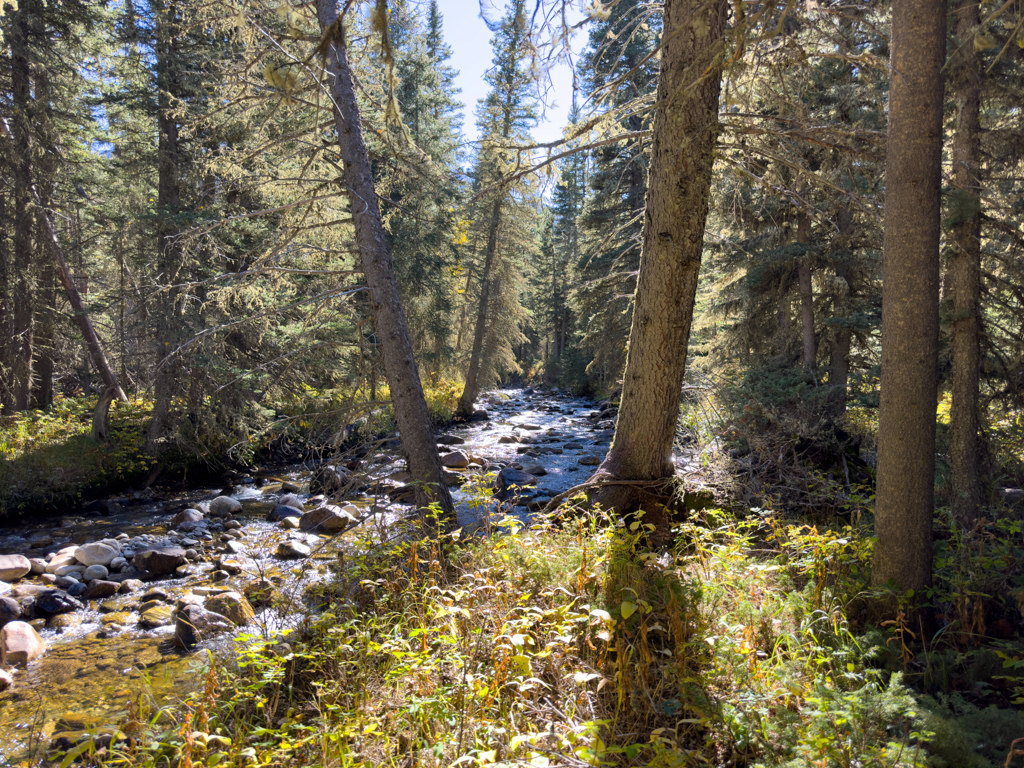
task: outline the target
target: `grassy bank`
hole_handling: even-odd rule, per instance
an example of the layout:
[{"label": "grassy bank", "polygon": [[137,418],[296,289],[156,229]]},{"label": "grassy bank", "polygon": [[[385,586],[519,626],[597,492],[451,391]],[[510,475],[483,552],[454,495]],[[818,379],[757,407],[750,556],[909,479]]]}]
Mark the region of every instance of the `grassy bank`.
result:
[{"label": "grassy bank", "polygon": [[[57,398],[50,409],[19,412],[0,417],[0,517],[12,514],[43,514],[74,506],[85,497],[94,497],[131,487],[140,488],[157,461],[143,452],[145,431],[151,417],[153,401],[139,397],[126,404],[115,401],[110,410],[110,441],[101,444],[91,438],[91,421],[98,397]],[[169,438],[162,460],[161,480],[180,480],[202,470],[222,471],[225,467],[253,466],[264,461],[298,460],[314,454],[330,455],[340,444],[390,433],[396,428],[387,388],[383,386],[372,404],[358,398],[356,392],[306,390],[303,395],[265,408],[251,409],[246,418],[222,424],[213,417],[189,421]],[[436,426],[451,423],[462,386],[442,381],[426,390],[428,407]],[[346,434],[344,427],[354,422],[359,426]]]},{"label": "grassy bank", "polygon": [[[678,545],[670,552],[646,553],[638,546],[642,528],[627,529],[596,514],[560,526],[508,527],[499,535],[466,541],[424,542],[369,548],[363,556],[345,561],[336,582],[307,597],[318,605],[288,637],[252,636],[239,642],[237,666],[201,659],[205,688],[158,712],[141,696],[120,728],[121,741],[99,751],[88,741],[77,752],[97,764],[143,766],[447,766],[458,765],[601,766],[1002,766],[1013,739],[1023,735],[1021,638],[999,641],[952,616],[951,630],[927,645],[898,620],[876,629],[857,625],[856,607],[865,594],[871,530],[861,523],[832,531],[793,525],[770,513],[756,511],[742,520],[711,509],[678,529]],[[941,610],[974,612],[969,595],[985,610],[1020,586],[1020,546],[983,596],[972,574],[992,552],[962,539],[940,569],[932,605]]]}]

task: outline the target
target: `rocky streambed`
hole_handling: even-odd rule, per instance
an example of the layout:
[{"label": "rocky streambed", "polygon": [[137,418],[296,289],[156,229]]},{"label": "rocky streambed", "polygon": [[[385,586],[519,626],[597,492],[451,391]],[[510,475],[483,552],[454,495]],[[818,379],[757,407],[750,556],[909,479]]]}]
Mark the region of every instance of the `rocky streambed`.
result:
[{"label": "rocky streambed", "polygon": [[[53,741],[69,745],[83,734],[116,722],[131,698],[144,691],[158,704],[190,690],[205,654],[194,655],[197,649],[227,650],[247,636],[267,637],[286,630],[307,611],[307,589],[345,566],[340,553],[366,546],[369,539],[389,538],[410,512],[411,490],[394,440],[374,452],[235,479],[236,485],[167,496],[139,492],[105,500],[90,512],[0,531],[0,699],[0,760],[14,764]],[[525,521],[552,497],[584,480],[604,456],[613,433],[615,409],[553,391],[524,389],[490,393],[483,398],[488,417],[438,435],[438,443],[457,505],[458,523],[470,532],[510,513]]]}]

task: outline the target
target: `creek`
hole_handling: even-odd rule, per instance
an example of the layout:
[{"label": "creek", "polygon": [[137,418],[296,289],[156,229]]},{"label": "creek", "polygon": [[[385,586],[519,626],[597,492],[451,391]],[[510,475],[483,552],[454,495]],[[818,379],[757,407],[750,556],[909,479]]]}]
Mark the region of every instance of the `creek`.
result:
[{"label": "creek", "polygon": [[[338,502],[357,506],[361,523],[334,537],[286,530],[266,518],[285,491],[296,489],[307,511],[320,501],[305,494],[314,466],[308,463],[262,474],[264,482],[235,485],[228,491],[242,506],[226,521],[210,521],[209,528],[186,533],[172,527],[173,516],[187,508],[199,508],[222,492],[212,488],[198,488],[172,495],[125,494],[107,500],[108,515],[101,517],[71,514],[55,520],[0,529],[0,553],[40,557],[68,546],[118,537],[134,548],[146,545],[188,546],[195,552],[183,575],[151,581],[136,590],[101,600],[82,600],[84,608],[36,624],[49,649],[43,657],[14,672],[14,684],[0,699],[0,763],[25,764],[56,736],[75,737],[118,722],[131,699],[143,692],[155,706],[166,705],[193,688],[210,651],[229,654],[237,642],[283,629],[309,610],[302,598],[307,588],[345,565],[338,553],[367,545],[367,539],[388,538],[411,507],[391,500],[407,477],[393,440],[390,446],[363,457],[354,473],[361,489]],[[585,480],[604,456],[613,434],[614,410],[553,390],[505,389],[481,397],[489,419],[444,429],[438,436],[442,456],[457,450],[472,462],[468,467],[450,469],[460,526],[472,531],[510,513],[524,521],[551,497]],[[185,595],[209,595],[228,590],[252,594],[252,585],[270,581],[278,597],[276,608],[257,608],[256,617],[244,627],[202,643],[196,652],[185,654],[174,645],[174,621],[150,628],[139,622],[142,598],[169,607]],[[492,487],[496,471],[510,466],[532,473],[538,482],[504,503],[484,499],[479,489]],[[304,560],[283,560],[275,554],[284,541],[305,543],[312,553]],[[11,586],[37,583],[32,575]],[[289,609],[281,611],[282,594]]]}]

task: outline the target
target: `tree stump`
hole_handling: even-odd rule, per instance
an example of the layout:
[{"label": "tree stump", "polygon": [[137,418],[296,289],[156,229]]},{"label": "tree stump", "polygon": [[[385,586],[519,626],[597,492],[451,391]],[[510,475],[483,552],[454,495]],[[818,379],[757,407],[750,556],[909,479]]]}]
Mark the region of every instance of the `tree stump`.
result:
[{"label": "tree stump", "polygon": [[109,412],[110,406],[114,398],[117,394],[117,388],[108,386],[104,391],[99,400],[93,414],[91,437],[98,442],[107,442],[109,439]]}]

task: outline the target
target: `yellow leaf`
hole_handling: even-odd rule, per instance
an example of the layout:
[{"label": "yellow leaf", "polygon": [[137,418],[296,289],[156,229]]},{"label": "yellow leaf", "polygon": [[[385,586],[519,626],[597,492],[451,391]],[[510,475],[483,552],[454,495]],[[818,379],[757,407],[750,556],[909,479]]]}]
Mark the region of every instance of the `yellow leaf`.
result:
[{"label": "yellow leaf", "polygon": [[637,610],[637,606],[633,603],[629,601],[624,601],[621,606],[621,611],[623,619],[627,619]]}]

